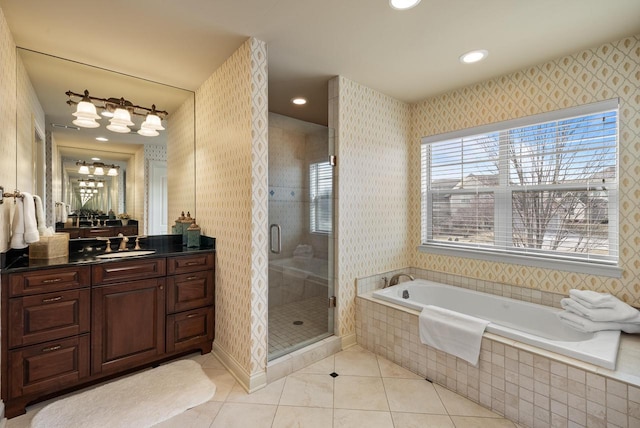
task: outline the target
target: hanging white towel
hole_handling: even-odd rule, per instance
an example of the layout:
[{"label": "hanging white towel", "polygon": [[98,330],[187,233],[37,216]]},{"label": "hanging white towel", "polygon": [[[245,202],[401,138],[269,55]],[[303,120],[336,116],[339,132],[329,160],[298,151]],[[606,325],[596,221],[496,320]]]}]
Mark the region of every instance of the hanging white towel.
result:
[{"label": "hanging white towel", "polygon": [[68,219],[68,213],[69,205],[65,204],[63,204],[61,205],[62,209],[62,216],[61,221],[62,223],[66,223]]},{"label": "hanging white towel", "polygon": [[584,306],[588,308],[611,308],[615,307],[616,301],[615,303],[616,298],[611,295],[607,293],[600,293],[590,290],[585,290],[571,289],[569,292],[569,296],[575,300],[579,302]]},{"label": "hanging white towel", "polygon": [[594,321],[601,322],[640,322],[640,311],[623,302],[616,298],[616,305],[612,308],[588,308],[584,306],[578,301],[571,298],[561,299],[561,305],[565,310]]},{"label": "hanging white towel", "polygon": [[45,220],[43,206],[42,201],[39,195],[33,195],[34,200],[35,204],[35,211],[37,227],[38,232],[40,236],[44,236],[47,232],[47,228]]},{"label": "hanging white towel", "polygon": [[461,358],[477,367],[479,357],[482,337],[485,329],[489,322],[485,320],[428,304],[422,311],[419,317],[419,335],[422,343]]},{"label": "hanging white towel", "polygon": [[24,239],[24,223],[23,202],[21,198],[16,198],[15,201],[14,214],[12,224],[11,248],[16,249],[22,249],[28,246]]},{"label": "hanging white towel", "polygon": [[566,311],[561,311],[557,313],[563,322],[577,330],[588,333],[606,330],[620,330],[627,333],[640,333],[640,322],[600,322],[592,321],[576,314]]},{"label": "hanging white towel", "polygon": [[22,192],[23,198],[24,229],[24,241],[28,244],[40,241],[39,240],[39,234],[37,225],[35,205],[34,198],[31,194],[26,192]]}]

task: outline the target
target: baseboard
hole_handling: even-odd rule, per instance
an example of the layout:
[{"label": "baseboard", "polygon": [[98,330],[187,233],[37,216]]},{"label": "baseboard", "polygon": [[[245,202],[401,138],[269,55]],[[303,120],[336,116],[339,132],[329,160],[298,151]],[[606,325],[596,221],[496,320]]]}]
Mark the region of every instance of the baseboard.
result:
[{"label": "baseboard", "polygon": [[263,388],[267,385],[267,375],[266,370],[262,372],[251,375],[225,350],[219,346],[214,341],[212,352],[220,361],[241,386],[249,393],[251,393]]},{"label": "baseboard", "polygon": [[344,350],[357,344],[356,335],[355,333],[347,335],[341,337],[342,343],[342,349]]}]

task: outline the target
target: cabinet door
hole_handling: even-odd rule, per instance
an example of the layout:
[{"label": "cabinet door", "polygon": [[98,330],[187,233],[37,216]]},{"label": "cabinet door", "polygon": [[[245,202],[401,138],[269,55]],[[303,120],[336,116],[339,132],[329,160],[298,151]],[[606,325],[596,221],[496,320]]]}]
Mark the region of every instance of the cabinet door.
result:
[{"label": "cabinet door", "polygon": [[92,374],[106,373],[125,370],[155,359],[165,352],[165,278],[144,280],[99,287],[92,289],[93,313],[91,334],[92,350]]},{"label": "cabinet door", "polygon": [[185,274],[167,277],[167,313],[173,313],[214,304],[214,279],[213,270]]},{"label": "cabinet door", "polygon": [[75,290],[9,299],[9,344],[10,348],[58,339],[89,332],[90,324],[90,289],[85,289]]},{"label": "cabinet door", "polygon": [[181,351],[196,348],[199,344],[206,343],[206,349],[209,349],[214,339],[214,311],[212,306],[193,310],[167,316],[167,352]]},{"label": "cabinet door", "polygon": [[77,337],[17,349],[8,353],[10,398],[15,398],[34,393],[46,394],[59,391],[65,387],[74,385],[89,375],[89,335],[85,334]]}]

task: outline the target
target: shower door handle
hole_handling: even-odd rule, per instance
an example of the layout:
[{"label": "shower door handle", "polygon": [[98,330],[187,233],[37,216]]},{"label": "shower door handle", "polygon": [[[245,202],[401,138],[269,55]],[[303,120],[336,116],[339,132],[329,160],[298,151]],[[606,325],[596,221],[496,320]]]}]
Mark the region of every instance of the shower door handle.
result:
[{"label": "shower door handle", "polygon": [[[270,251],[275,254],[280,254],[281,252],[281,226],[278,224],[271,224],[270,227],[269,239],[269,243]],[[277,235],[277,240],[276,244],[278,246],[274,249],[273,229],[275,228],[276,229]]]}]

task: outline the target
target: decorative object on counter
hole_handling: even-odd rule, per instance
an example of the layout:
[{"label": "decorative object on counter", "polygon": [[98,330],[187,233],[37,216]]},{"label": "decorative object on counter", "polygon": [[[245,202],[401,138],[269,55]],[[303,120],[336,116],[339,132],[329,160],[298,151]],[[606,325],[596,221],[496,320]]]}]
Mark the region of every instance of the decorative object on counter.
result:
[{"label": "decorative object on counter", "polygon": [[111,209],[109,209],[108,216],[109,219],[112,220],[116,219],[116,217],[114,211]]},{"label": "decorative object on counter", "polygon": [[181,221],[182,223],[183,244],[183,245],[187,245],[187,231],[190,225],[193,223],[194,219],[190,216],[190,212],[187,212],[187,214],[185,218]]},{"label": "decorative object on counter", "polygon": [[195,217],[193,221],[187,229],[187,248],[198,248],[200,245],[200,240],[201,228],[197,225]]},{"label": "decorative object on counter", "polygon": [[63,262],[69,257],[69,234],[64,232],[59,232],[52,235],[40,237],[39,241],[29,245],[29,259],[49,259],[47,260],[55,259]]},{"label": "decorative object on counter", "polygon": [[127,213],[121,213],[119,214],[118,215],[119,220],[120,219],[123,226],[129,225],[128,224],[128,222],[130,218],[130,215]]},{"label": "decorative object on counter", "polygon": [[175,224],[172,228],[172,232],[176,234],[182,234],[183,232],[182,226],[183,224],[182,222],[185,218],[184,211],[182,211],[180,216],[175,220]]}]

